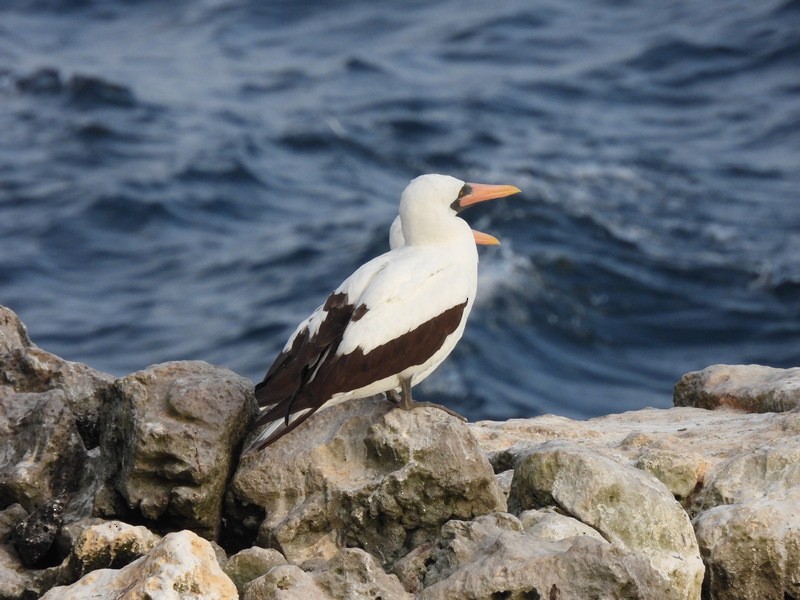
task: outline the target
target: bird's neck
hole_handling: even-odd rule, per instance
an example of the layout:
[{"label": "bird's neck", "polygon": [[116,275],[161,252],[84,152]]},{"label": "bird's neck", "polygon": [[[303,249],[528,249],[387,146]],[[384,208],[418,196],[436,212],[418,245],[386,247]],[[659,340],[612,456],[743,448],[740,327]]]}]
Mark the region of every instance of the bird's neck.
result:
[{"label": "bird's neck", "polygon": [[474,244],[471,231],[467,223],[463,220],[451,214],[442,214],[430,210],[425,216],[401,211],[400,216],[406,245],[411,246],[469,242]]}]

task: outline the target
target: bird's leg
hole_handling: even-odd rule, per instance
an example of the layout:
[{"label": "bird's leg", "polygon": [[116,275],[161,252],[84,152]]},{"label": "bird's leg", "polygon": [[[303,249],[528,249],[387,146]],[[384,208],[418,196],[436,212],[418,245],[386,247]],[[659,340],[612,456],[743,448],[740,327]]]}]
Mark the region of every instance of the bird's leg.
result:
[{"label": "bird's leg", "polygon": [[400,404],[401,398],[401,394],[394,389],[392,389],[385,392],[386,399],[390,402],[396,405]]},{"label": "bird's leg", "polygon": [[411,384],[411,378],[400,378],[401,389],[399,406],[405,410],[410,410],[414,408],[416,402],[412,399]]},{"label": "bird's leg", "polygon": [[439,404],[428,402],[417,402],[412,399],[411,388],[411,382],[410,378],[400,378],[401,388],[399,407],[405,410],[410,410],[421,407],[430,407],[439,409],[465,422],[467,419],[463,416],[449,408]]}]

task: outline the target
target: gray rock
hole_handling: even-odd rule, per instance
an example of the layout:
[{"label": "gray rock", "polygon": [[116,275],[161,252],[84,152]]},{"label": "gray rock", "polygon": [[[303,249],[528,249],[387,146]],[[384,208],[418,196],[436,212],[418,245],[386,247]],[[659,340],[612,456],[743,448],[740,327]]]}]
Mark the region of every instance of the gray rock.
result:
[{"label": "gray rock", "polygon": [[707,476],[704,485],[695,498],[693,509],[695,513],[705,509],[724,504],[733,504],[770,495],[778,495],[800,485],[800,439],[787,438],[781,443],[775,443],[735,455],[723,462]]},{"label": "gray rock", "polygon": [[526,533],[532,536],[549,541],[559,541],[573,537],[588,536],[602,542],[606,542],[605,538],[595,529],[576,519],[559,513],[551,508],[540,510],[526,510],[519,515],[519,519]]},{"label": "gray rock", "polygon": [[87,448],[96,447],[99,442],[99,432],[102,407],[106,393],[113,381],[113,377],[95,370],[81,363],[69,362],[39,348],[34,346],[15,349],[0,355],[0,396],[12,392],[38,393],[57,389],[63,391],[66,404],[74,415],[79,432]]},{"label": "gray rock", "polygon": [[32,578],[24,569],[15,550],[10,545],[6,545],[10,538],[14,529],[27,518],[28,513],[20,504],[13,504],[0,512],[0,600],[16,600],[23,597],[26,592],[31,596],[37,596],[38,588],[34,589]]},{"label": "gray rock", "polygon": [[81,482],[80,474],[86,462],[87,455],[73,416],[66,404],[64,392],[59,389],[42,393],[21,393],[0,397],[0,506],[19,502],[27,511],[32,511],[55,497],[76,490]]},{"label": "gray rock", "polygon": [[246,584],[244,589],[243,600],[329,600],[329,598],[313,577],[297,566],[288,564],[274,567],[266,574]]},{"label": "gray rock", "polygon": [[56,389],[62,390],[67,404],[74,416],[85,446],[88,450],[98,445],[100,421],[105,393],[113,381],[113,377],[82,364],[64,360],[37,347],[31,342],[24,325],[12,311],[0,305],[0,397],[15,393],[40,393]]},{"label": "gray rock", "polygon": [[[708,543],[716,527],[724,534],[726,526],[713,507],[720,506],[720,514],[745,510],[736,507],[762,502],[779,502],[800,485],[800,409],[779,413],[753,413],[680,407],[667,410],[648,409],[577,422],[553,416],[499,423],[482,422],[471,425],[472,430],[497,469],[504,469],[519,463],[534,449],[551,440],[569,440],[585,449],[634,465],[658,477],[683,504],[695,520],[709,575],[704,584],[704,597],[736,598],[746,584],[726,593],[729,581],[746,581],[753,564],[746,558],[752,546],[746,535],[731,534],[729,541]],[[785,547],[792,552],[792,545],[777,526],[762,528],[754,538],[760,540],[759,550],[754,553],[760,561],[759,570],[769,574],[789,572],[787,556],[768,549]],[[700,529],[708,511],[716,516]],[[789,517],[783,516],[776,523],[789,522]],[[631,523],[638,521],[638,516],[631,515]],[[788,580],[774,576],[775,581]]]},{"label": "gray rock", "polygon": [[267,573],[272,567],[286,564],[285,558],[277,551],[273,549],[267,549],[256,546],[241,551],[230,557],[223,570],[235,584],[240,594],[244,593],[245,585]]},{"label": "gray rock", "polygon": [[435,538],[441,525],[452,518],[467,519],[506,508],[492,470],[466,425],[437,408],[420,408],[410,411],[395,409],[381,398],[348,401],[319,412],[304,425],[261,452],[242,460],[232,485],[235,502],[261,507],[267,515],[259,531],[259,544],[278,548],[293,563],[317,557],[329,559],[344,545],[364,548],[386,567],[413,548]]},{"label": "gray rock", "polygon": [[666,449],[654,444],[652,448],[643,448],[636,461],[634,466],[652,475],[661,481],[677,499],[682,500],[688,498],[696,489],[700,480],[704,464],[703,458],[698,455],[686,452],[681,453],[674,450]]},{"label": "gray rock", "polygon": [[92,571],[72,585],[55,587],[42,596],[42,600],[115,600],[119,598],[149,598],[191,600],[236,600],[238,596],[235,586],[220,568],[211,544],[190,531],[170,533],[145,556],[120,569],[103,569]]},{"label": "gray rock", "polygon": [[315,579],[331,599],[348,598],[357,599],[410,600],[414,597],[405,591],[396,576],[385,573],[376,559],[365,551],[355,548],[348,548],[340,551],[322,568],[312,573]]},{"label": "gray rock", "polygon": [[386,574],[373,556],[359,549],[349,548],[340,551],[328,561],[320,564],[308,572],[291,565],[283,565],[272,568],[268,573],[245,586],[244,600],[304,600],[311,598],[322,600],[373,600],[379,598],[383,600],[412,600],[413,596],[405,591],[396,576]]},{"label": "gray rock", "polygon": [[511,468],[533,449],[548,441],[560,440],[571,441],[582,447],[633,465],[659,478],[687,509],[692,507],[716,471],[729,460],[766,447],[782,447],[791,448],[800,446],[800,410],[781,413],[747,414],[724,410],[715,411],[693,408],[675,408],[666,410],[647,409],[580,421],[548,416],[525,420],[519,419],[499,423],[484,421],[469,426],[497,471]]},{"label": "gray rock", "polygon": [[51,499],[30,514],[14,528],[11,538],[23,564],[28,567],[34,567],[49,551],[62,524],[67,498],[63,495]]},{"label": "gray rock", "polygon": [[18,600],[22,598],[38,598],[40,589],[35,584],[31,575],[24,570],[21,565],[16,554],[6,546],[0,545],[0,600]]},{"label": "gray rock", "polygon": [[774,497],[767,496],[732,505],[715,507],[702,513],[694,521],[698,541],[707,569],[704,598],[711,600],[783,600],[789,598],[800,598],[800,486]]},{"label": "gray rock", "polygon": [[441,533],[436,545],[424,559],[427,567],[421,585],[412,584],[413,588],[427,587],[447,578],[463,566],[474,562],[481,555],[492,552],[499,537],[506,531],[523,532],[523,526],[517,518],[507,513],[496,513],[479,517],[471,521],[450,521],[441,528]]},{"label": "gray rock", "polygon": [[26,568],[22,563],[18,554],[11,544],[0,544],[0,600],[24,600],[38,598],[47,590],[56,585],[69,581],[69,574],[63,563],[54,567],[31,569]]},{"label": "gray rock", "polygon": [[33,345],[28,335],[26,327],[12,310],[4,306],[0,305],[0,355],[19,348],[27,348]]},{"label": "gray rock", "polygon": [[118,492],[130,508],[152,522],[167,517],[172,528],[186,527],[212,539],[219,533],[222,498],[234,458],[256,409],[251,382],[226,369],[198,361],[164,363],[115,381],[109,399],[109,427],[104,431],[101,446],[102,455],[108,466],[108,488],[100,494],[95,509],[102,516],[117,516],[115,503],[107,496],[113,491]]},{"label": "gray rock", "polygon": [[494,529],[486,520],[478,531],[469,524],[462,525],[454,537],[452,532],[442,539],[427,560],[432,563],[428,574],[436,574],[434,582],[417,593],[420,600],[485,599],[508,598],[518,600],[554,598],[562,599],[583,598],[637,598],[657,600],[670,597],[668,585],[650,565],[646,556],[628,553],[620,547],[585,536],[553,542],[497,525]]},{"label": "gray rock", "polygon": [[119,521],[90,521],[80,530],[68,558],[70,568],[74,573],[75,580],[94,570],[107,568],[118,569],[146,554],[158,544],[162,538],[142,526],[135,526]]},{"label": "gray rock", "polygon": [[508,507],[514,512],[555,504],[563,511],[600,532],[607,541],[629,552],[643,555],[663,578],[667,589],[663,598],[696,598],[699,593],[704,572],[693,530],[687,515],[668,490],[661,482],[639,470],[583,448],[567,443],[551,442],[531,451],[516,467]]},{"label": "gray rock", "polygon": [[510,493],[511,485],[513,478],[513,469],[509,469],[495,475],[495,479],[497,483],[498,487],[506,500],[506,502]]},{"label": "gray rock", "polygon": [[28,512],[19,504],[13,504],[0,511],[0,543],[8,542],[14,529],[28,517]]},{"label": "gray rock", "polygon": [[781,369],[758,365],[728,365],[720,364],[710,366],[702,370],[685,374],[675,386],[674,395],[674,405],[713,409],[724,407],[737,409],[752,413],[775,412],[787,411],[800,406],[800,368]]}]

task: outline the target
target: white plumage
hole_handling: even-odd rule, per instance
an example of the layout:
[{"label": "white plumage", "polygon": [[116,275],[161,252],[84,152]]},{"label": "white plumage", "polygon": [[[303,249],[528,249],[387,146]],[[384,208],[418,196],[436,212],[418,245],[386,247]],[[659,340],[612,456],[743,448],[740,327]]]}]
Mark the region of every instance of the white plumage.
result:
[{"label": "white plumage", "polygon": [[250,444],[248,451],[264,447],[294,428],[324,405],[397,389],[402,389],[401,404],[404,408],[413,408],[410,390],[432,372],[450,353],[462,335],[475,298],[478,260],[476,243],[497,243],[496,239],[473,230],[456,214],[469,205],[519,192],[515,187],[469,184],[445,175],[424,175],[412,181],[402,193],[398,218],[390,233],[390,251],[364,264],[338,287],[323,305],[298,326],[256,390],[261,412],[257,425],[267,425]]}]

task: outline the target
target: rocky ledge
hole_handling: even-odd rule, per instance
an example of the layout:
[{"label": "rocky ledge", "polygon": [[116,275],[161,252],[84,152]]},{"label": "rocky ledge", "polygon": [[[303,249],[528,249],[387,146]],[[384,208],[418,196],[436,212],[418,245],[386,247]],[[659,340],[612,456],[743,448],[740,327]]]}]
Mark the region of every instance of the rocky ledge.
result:
[{"label": "rocky ledge", "polygon": [[228,370],[201,362],[175,362],[157,365],[119,379],[50,354],[34,345],[16,314],[0,306],[0,599],[158,598],[481,599],[799,599],[800,590],[800,369],[718,365],[683,377],[677,385],[673,410],[642,410],[579,422],[550,415],[531,419],[465,424],[437,409],[397,410],[379,397],[353,401],[322,411],[299,430],[257,455],[239,458],[256,410],[251,383]]}]

